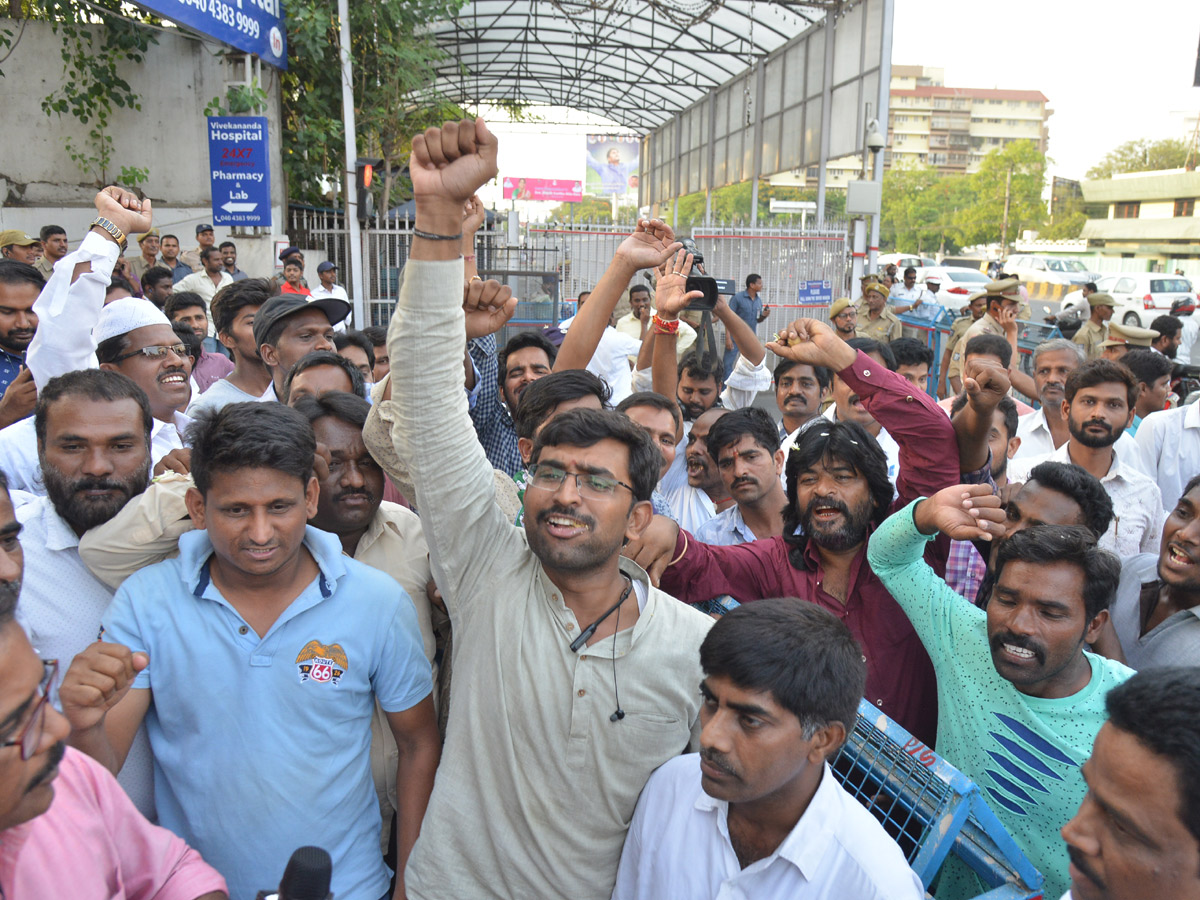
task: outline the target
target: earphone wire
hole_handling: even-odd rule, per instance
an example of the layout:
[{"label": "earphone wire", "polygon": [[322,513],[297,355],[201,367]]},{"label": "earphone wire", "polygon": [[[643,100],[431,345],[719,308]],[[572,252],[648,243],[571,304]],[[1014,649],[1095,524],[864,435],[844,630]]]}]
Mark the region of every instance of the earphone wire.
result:
[{"label": "earphone wire", "polygon": [[612,664],[614,680],[614,693],[616,700],[616,709],[614,713],[614,721],[619,721],[624,718],[624,712],[621,708],[615,663],[615,648],[617,637],[619,630],[620,608],[618,605],[616,616],[615,630],[614,630],[612,650]]}]

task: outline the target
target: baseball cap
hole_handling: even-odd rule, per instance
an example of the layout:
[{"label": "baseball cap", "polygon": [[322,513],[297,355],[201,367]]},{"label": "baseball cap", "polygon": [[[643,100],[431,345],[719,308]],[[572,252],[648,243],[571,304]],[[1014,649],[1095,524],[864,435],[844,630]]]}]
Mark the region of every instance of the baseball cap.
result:
[{"label": "baseball cap", "polygon": [[274,325],[289,316],[310,308],[316,308],[325,314],[331,325],[336,325],[348,317],[351,312],[350,304],[338,298],[328,297],[310,300],[299,294],[281,294],[269,298],[255,313],[253,331],[256,345],[261,346],[265,341],[265,337]]},{"label": "baseball cap", "polygon": [[214,230],[212,224],[206,224],[202,223],[197,225],[195,229],[196,236],[204,232],[210,232]]},{"label": "baseball cap", "polygon": [[326,260],[317,265],[317,270],[318,274],[333,270],[337,270],[337,266],[334,262]]},{"label": "baseball cap", "polygon": [[10,229],[8,230],[0,231],[0,247],[15,246],[29,246],[40,243],[38,239],[26,233],[19,229]]},{"label": "baseball cap", "polygon": [[280,261],[284,261],[289,256],[296,254],[303,254],[297,246],[289,246],[280,252],[278,257]]},{"label": "baseball cap", "polygon": [[1103,292],[1097,292],[1089,295],[1087,299],[1090,307],[1101,306],[1116,307],[1116,302],[1110,294]]}]

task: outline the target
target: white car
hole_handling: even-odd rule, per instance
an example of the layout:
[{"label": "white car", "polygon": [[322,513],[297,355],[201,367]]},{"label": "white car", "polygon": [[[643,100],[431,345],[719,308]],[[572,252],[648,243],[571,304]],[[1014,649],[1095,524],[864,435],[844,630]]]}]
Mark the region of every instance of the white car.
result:
[{"label": "white car", "polygon": [[942,305],[955,312],[967,303],[968,296],[984,289],[991,280],[984,272],[958,267],[928,266],[917,270],[917,279],[919,283],[924,283],[930,275],[940,278],[941,285],[936,297]]},{"label": "white car", "polygon": [[[1117,303],[1113,316],[1114,321],[1146,328],[1157,316],[1169,314],[1175,301],[1182,299],[1195,301],[1200,298],[1191,282],[1186,278],[1155,273],[1125,273],[1103,277],[1095,282],[1099,292],[1110,294]],[[1063,312],[1070,307],[1080,310],[1082,319],[1086,319],[1087,304],[1080,291],[1072,291],[1063,297]]]},{"label": "white car", "polygon": [[924,266],[936,266],[936,261],[930,258],[909,254],[893,253],[880,255],[877,259],[878,270],[880,271],[893,264],[897,266],[901,275],[906,268],[911,267],[919,269]]},{"label": "white car", "polygon": [[1012,255],[1003,262],[1002,271],[1007,274],[1019,276],[1022,282],[1039,282],[1055,284],[1082,285],[1097,278],[1080,260],[1066,257],[1058,257],[1023,255]]}]

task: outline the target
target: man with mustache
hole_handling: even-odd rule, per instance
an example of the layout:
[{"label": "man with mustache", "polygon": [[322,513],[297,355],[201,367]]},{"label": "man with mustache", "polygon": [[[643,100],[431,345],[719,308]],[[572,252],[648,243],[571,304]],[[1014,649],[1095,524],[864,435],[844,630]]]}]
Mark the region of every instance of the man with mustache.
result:
[{"label": "man with mustache", "polygon": [[832,303],[829,309],[829,320],[833,325],[838,336],[847,341],[857,336],[858,309],[849,298],[839,298]]},{"label": "man with mustache", "polygon": [[1032,354],[1033,381],[1040,405],[1036,411],[1019,416],[1017,436],[1022,439],[1016,459],[1046,455],[1064,444],[1069,439],[1069,431],[1062,413],[1063,393],[1067,376],[1086,361],[1086,352],[1082,346],[1064,338],[1057,338],[1037,345]]},{"label": "man with mustache", "polygon": [[[85,369],[54,378],[42,389],[33,421],[38,460],[46,494],[21,505],[17,511],[25,536],[26,578],[19,615],[33,643],[44,656],[67,661],[94,641],[112,597],[112,589],[90,573],[78,554],[80,537],[89,529],[111,520],[130,499],[146,490],[151,466],[151,411],[145,392],[127,377],[111,370]],[[152,763],[144,732],[139,734],[120,780],[144,814],[153,814]],[[50,687],[57,697],[57,682]]]},{"label": "man with mustache", "polygon": [[[871,536],[867,560],[908,617],[932,659],[937,675],[938,751],[983,789],[990,807],[1031,862],[1046,877],[1045,897],[1060,897],[1065,889],[1066,851],[1054,837],[1083,797],[1085,785],[1079,770],[1105,717],[1105,694],[1134,674],[1126,665],[1088,652],[1086,645],[1096,640],[1109,619],[1108,607],[1119,579],[1120,560],[1098,546],[1090,529],[1077,526],[1035,525],[1005,539],[996,553],[996,584],[985,612],[949,588],[924,559],[926,549],[939,532],[957,540],[998,538],[1005,532],[1000,500],[987,485],[949,487],[896,513]],[[984,890],[966,866],[948,864],[942,871],[938,898],[974,897]]]},{"label": "man with mustache", "polygon": [[1112,523],[1099,541],[1100,546],[1114,551],[1123,559],[1157,548],[1162,530],[1163,510],[1161,493],[1157,484],[1137,468],[1140,458],[1135,444],[1128,455],[1117,442],[1131,422],[1139,389],[1132,373],[1122,365],[1098,358],[1084,364],[1067,376],[1061,408],[1071,438],[1054,452],[1035,457],[1014,459],[1010,465],[1009,478],[1010,482],[1023,482],[1032,468],[1041,462],[1049,460],[1075,464],[1099,479],[1112,500],[1114,515]]},{"label": "man with mustache", "polygon": [[[888,427],[897,438],[901,459],[895,499],[884,452],[863,426],[853,421],[817,422],[798,434],[786,460],[787,504],[781,535],[731,547],[714,547],[700,542],[672,522],[658,516],[640,541],[625,550],[653,575],[661,575],[662,588],[689,604],[728,594],[740,603],[787,595],[814,602],[842,617],[867,657],[867,698],[927,743],[933,742],[936,717],[933,671],[929,659],[903,613],[866,564],[866,539],[891,511],[960,480],[960,448],[955,425],[927,394],[841,339],[825,323],[803,319],[792,323],[769,348],[781,357],[829,368],[849,391],[861,397],[866,412]],[[972,411],[991,423],[992,409],[1009,386],[1002,370],[981,368],[972,379]],[[963,438],[964,458],[987,461],[985,433]],[[949,541],[929,546],[931,561],[943,572]]]},{"label": "man with mustache", "polygon": [[695,532],[697,539],[708,544],[726,546],[781,535],[783,530],[783,516],[787,502],[781,479],[785,459],[774,423],[765,411],[752,407],[730,412],[713,423],[706,440],[707,452],[734,504],[698,527]]},{"label": "man with mustache", "polygon": [[781,442],[808,422],[820,415],[821,403],[830,387],[831,375],[827,369],[800,364],[784,359],[776,365],[774,372],[776,403],[781,415],[778,430],[779,438]]},{"label": "man with mustache", "polygon": [[540,332],[526,331],[514,335],[497,354],[495,334],[485,334],[468,342],[468,353],[479,375],[470,407],[470,413],[478,438],[494,468],[513,476],[520,470],[522,464],[514,422],[520,396],[529,384],[553,371],[557,349]]},{"label": "man with mustache", "polygon": [[[667,475],[663,475],[664,493],[674,519],[684,528],[695,531],[719,513],[732,507],[734,503],[715,463],[707,450],[707,437],[713,425],[731,410],[717,406],[704,412],[692,423],[682,443],[683,451],[676,454],[676,467],[682,457],[684,480],[681,485],[675,477],[669,478],[673,470],[669,466]],[[675,485],[672,490],[665,485]]]},{"label": "man with mustache", "polygon": [[0,429],[29,415],[36,400],[36,387],[25,364],[25,353],[37,329],[37,316],[32,308],[45,284],[41,275],[35,267],[11,260],[0,260],[0,389],[3,393],[0,403]]},{"label": "man with mustache", "polygon": [[656,771],[641,794],[622,855],[613,900],[710,900],[715,897],[751,897],[761,900],[838,897],[860,900],[919,900],[925,893],[919,880],[882,826],[842,787],[829,766],[855,724],[866,675],[860,649],[846,627],[828,610],[776,597],[734,610],[713,625],[699,651],[703,671],[700,752],[671,759]]},{"label": "man with mustache", "polygon": [[4,476],[0,472],[0,652],[6,662],[0,680],[0,840],[7,850],[0,860],[0,893],[9,897],[77,897],[82,889],[119,885],[115,892],[105,891],[105,896],[126,900],[219,900],[226,897],[225,881],[177,836],[148,822],[109,773],[91,759],[64,745],[70,726],[50,701],[57,662],[40,657],[15,619],[24,566],[20,523],[16,520]]},{"label": "man with mustache", "polygon": [[1200,669],[1192,665],[1139,673],[1106,695],[1107,722],[1101,727],[1082,773],[1088,789],[1074,817],[1060,830],[1070,862],[1071,889],[1063,900],[1189,900],[1200,895],[1200,782],[1196,774],[1200,769]]}]

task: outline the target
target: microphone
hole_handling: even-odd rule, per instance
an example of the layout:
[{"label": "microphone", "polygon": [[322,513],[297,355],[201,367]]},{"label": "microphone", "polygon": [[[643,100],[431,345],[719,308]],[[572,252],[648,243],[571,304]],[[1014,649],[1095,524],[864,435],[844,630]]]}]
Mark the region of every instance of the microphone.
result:
[{"label": "microphone", "polygon": [[285,868],[277,893],[261,892],[258,896],[258,900],[332,900],[332,895],[329,891],[332,867],[331,857],[328,852],[321,848],[313,846],[304,846],[294,851]]}]

